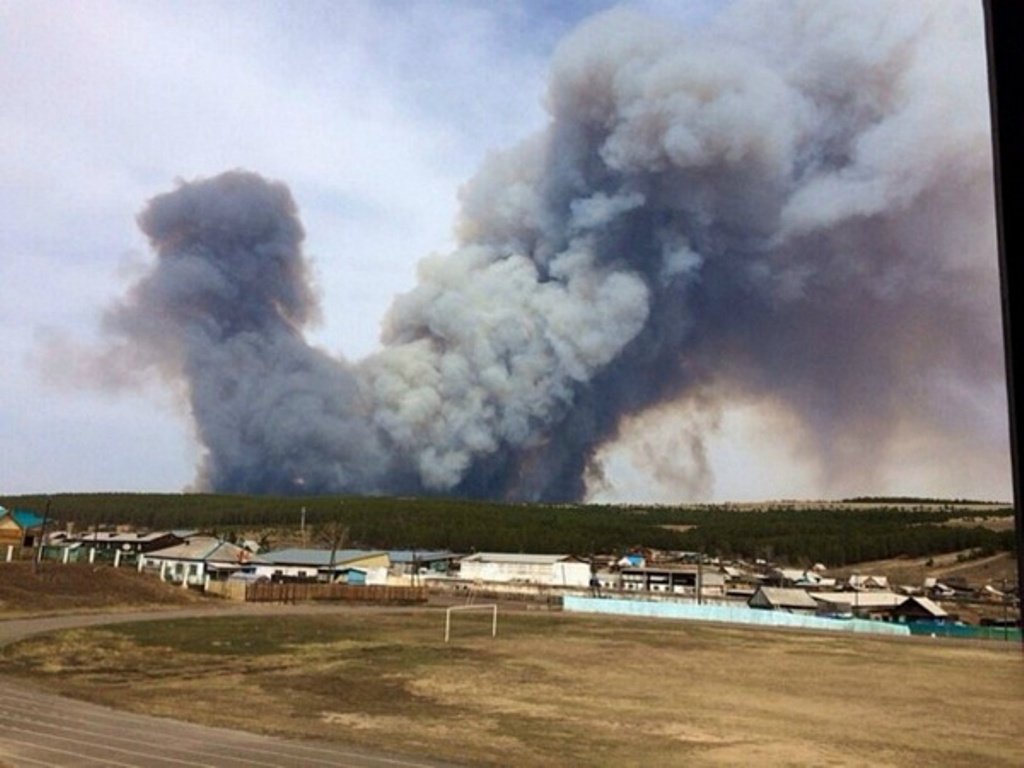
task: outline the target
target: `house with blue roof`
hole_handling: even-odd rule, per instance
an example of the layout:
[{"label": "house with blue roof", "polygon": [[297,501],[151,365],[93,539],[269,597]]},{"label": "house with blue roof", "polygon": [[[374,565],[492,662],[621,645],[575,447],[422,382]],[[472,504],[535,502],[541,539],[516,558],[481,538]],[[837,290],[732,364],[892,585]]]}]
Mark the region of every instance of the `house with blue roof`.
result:
[{"label": "house with blue roof", "polygon": [[0,506],[0,547],[33,547],[40,538],[45,520],[43,516],[31,510],[17,509],[11,511]]}]

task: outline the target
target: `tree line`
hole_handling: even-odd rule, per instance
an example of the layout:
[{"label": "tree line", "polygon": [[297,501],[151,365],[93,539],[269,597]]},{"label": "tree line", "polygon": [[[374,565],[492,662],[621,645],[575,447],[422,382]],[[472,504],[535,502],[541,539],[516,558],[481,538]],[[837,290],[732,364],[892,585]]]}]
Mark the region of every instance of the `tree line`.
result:
[{"label": "tree line", "polygon": [[866,508],[857,504],[823,504],[819,507],[768,504],[753,509],[719,505],[661,506],[508,504],[440,498],[269,497],[214,494],[59,494],[50,496],[0,497],[2,507],[47,510],[53,526],[71,524],[77,529],[108,529],[121,524],[143,530],[203,530],[231,536],[262,534],[273,541],[276,532],[344,527],[348,546],[360,548],[561,553],[581,555],[617,554],[636,549],[700,552],[727,558],[805,565],[821,562],[830,567],[901,556],[923,557],[968,549],[983,553],[1015,550],[1014,531],[985,528],[978,518],[1013,518],[1012,508],[992,505],[981,510],[956,503],[880,504]]}]

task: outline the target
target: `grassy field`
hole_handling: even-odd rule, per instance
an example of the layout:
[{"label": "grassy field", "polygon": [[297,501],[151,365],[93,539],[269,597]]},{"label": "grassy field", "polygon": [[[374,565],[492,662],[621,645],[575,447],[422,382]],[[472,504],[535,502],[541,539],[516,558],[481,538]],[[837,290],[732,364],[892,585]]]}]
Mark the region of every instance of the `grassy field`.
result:
[{"label": "grassy field", "polygon": [[886,639],[744,629],[667,621],[587,617],[535,611],[502,612],[497,638],[491,638],[489,614],[459,614],[450,644],[443,643],[444,613],[439,608],[393,609],[320,610],[305,616],[208,616],[198,619],[125,624],[38,637],[0,650],[0,670],[68,695],[135,711],[254,731],[334,740],[400,752],[416,752],[471,765],[642,766],[1021,766],[1024,755],[1020,724],[1024,709],[1024,662],[1017,646],[922,639]]}]

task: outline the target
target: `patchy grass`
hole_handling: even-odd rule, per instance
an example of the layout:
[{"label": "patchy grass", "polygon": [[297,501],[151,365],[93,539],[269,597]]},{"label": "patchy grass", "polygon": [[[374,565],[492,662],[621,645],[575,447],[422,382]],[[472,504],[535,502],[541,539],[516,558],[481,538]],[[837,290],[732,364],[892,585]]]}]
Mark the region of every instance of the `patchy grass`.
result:
[{"label": "patchy grass", "polygon": [[474,765],[619,766],[839,765],[848,766],[957,765],[1019,766],[1022,744],[1017,724],[1024,707],[1024,670],[1017,647],[756,630],[667,621],[602,618],[526,612],[501,614],[498,638],[490,638],[490,616],[462,614],[453,627],[453,643],[443,643],[444,613],[435,609],[347,610],[306,616],[221,617],[129,624],[63,632],[27,640],[0,651],[0,669],[69,695],[135,711],[260,732],[326,739],[431,756]]},{"label": "patchy grass", "polygon": [[197,593],[167,584],[150,575],[139,573],[134,567],[114,568],[109,564],[55,563],[10,562],[0,564],[0,618],[20,615],[74,611],[136,609],[143,607],[167,607],[196,604],[206,599]]}]

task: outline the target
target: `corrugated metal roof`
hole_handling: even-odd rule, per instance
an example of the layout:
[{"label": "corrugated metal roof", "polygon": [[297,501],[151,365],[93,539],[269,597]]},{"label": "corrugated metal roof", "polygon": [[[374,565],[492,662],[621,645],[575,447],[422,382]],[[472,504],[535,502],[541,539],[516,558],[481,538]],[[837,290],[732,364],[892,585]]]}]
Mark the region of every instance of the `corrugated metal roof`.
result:
[{"label": "corrugated metal roof", "polygon": [[42,526],[45,518],[32,510],[17,509],[10,511],[0,507],[0,517],[10,516],[20,528],[24,529],[37,528]]},{"label": "corrugated metal roof", "polygon": [[232,563],[245,562],[261,562],[261,558],[238,546],[213,537],[199,536],[190,539],[184,543],[165,548],[150,553],[145,557],[155,559],[206,561]]},{"label": "corrugated metal roof", "polygon": [[[289,548],[260,554],[261,562],[278,565],[331,566],[331,551],[323,549]],[[350,549],[339,550],[334,553],[334,565],[342,565],[349,562],[361,560],[371,557],[387,556],[388,552]]]},{"label": "corrugated metal roof", "polygon": [[760,587],[750,601],[751,605],[763,601],[773,606],[781,608],[795,608],[811,610],[817,610],[818,604],[806,590],[793,588],[767,587]]}]

